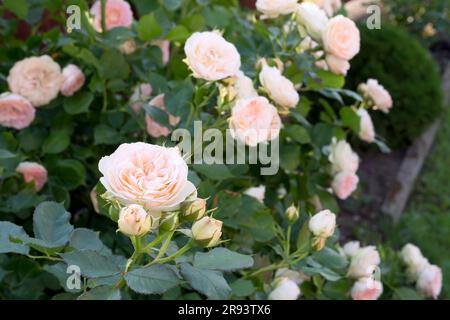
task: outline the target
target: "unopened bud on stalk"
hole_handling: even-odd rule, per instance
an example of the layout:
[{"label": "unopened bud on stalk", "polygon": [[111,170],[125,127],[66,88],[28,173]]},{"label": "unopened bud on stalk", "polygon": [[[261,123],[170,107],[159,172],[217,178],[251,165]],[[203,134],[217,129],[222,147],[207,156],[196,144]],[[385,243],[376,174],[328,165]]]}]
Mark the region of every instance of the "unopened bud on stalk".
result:
[{"label": "unopened bud on stalk", "polygon": [[324,246],[327,238],[333,235],[336,225],[336,215],[329,210],[323,210],[318,213],[311,218],[309,222],[309,228],[315,237],[314,236],[313,243],[313,247],[317,250],[321,250]]},{"label": "unopened bud on stalk", "polygon": [[191,222],[196,221],[203,217],[205,215],[206,211],[206,201],[205,199],[197,198],[196,200],[188,202],[184,202],[181,208],[182,214],[184,219]]},{"label": "unopened bud on stalk", "polygon": [[160,223],[160,230],[165,231],[171,231],[178,227],[179,221],[179,212],[177,211],[171,211],[173,212],[168,212],[164,213],[164,215]]},{"label": "unopened bud on stalk", "polygon": [[219,220],[214,219],[206,216],[201,219],[195,222],[192,227],[192,234],[194,239],[201,245],[205,247],[212,247],[217,245],[222,234],[221,230],[223,222]]},{"label": "unopened bud on stalk", "polygon": [[299,210],[293,205],[292,205],[286,209],[285,213],[287,220],[291,223],[293,223],[297,221],[299,217]]},{"label": "unopened bud on stalk", "polygon": [[142,206],[135,204],[124,207],[121,210],[119,215],[118,226],[120,231],[125,234],[131,236],[141,236],[147,233],[151,230],[152,224],[152,216],[146,212],[146,211]]}]

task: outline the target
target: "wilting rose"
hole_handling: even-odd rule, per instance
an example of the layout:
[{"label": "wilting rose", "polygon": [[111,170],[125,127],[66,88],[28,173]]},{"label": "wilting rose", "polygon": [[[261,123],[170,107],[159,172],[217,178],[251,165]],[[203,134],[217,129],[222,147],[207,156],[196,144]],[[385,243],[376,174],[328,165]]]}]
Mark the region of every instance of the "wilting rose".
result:
[{"label": "wilting rose", "polygon": [[[129,3],[123,0],[106,0],[105,13],[105,19],[106,31],[118,27],[131,27],[133,20],[133,13],[129,4]],[[101,1],[97,0],[91,8],[90,12],[94,17],[93,26],[98,32],[102,32],[102,18]]]},{"label": "wilting rose", "polygon": [[62,71],[63,78],[63,82],[60,90],[62,95],[67,96],[71,96],[80,89],[83,85],[85,81],[85,77],[82,71],[75,65],[69,63]]},{"label": "wilting rose", "polygon": [[211,247],[217,245],[219,241],[222,234],[221,230],[223,222],[216,219],[211,218],[206,216],[201,219],[195,222],[192,227],[192,232],[193,238],[203,246],[206,247]]},{"label": "wilting rose", "polygon": [[245,194],[252,197],[256,199],[261,203],[265,202],[264,201],[265,195],[265,191],[266,189],[264,185],[260,185],[260,186],[247,189],[244,193]]},{"label": "wilting rose", "polygon": [[257,10],[263,13],[265,18],[274,18],[280,15],[284,15],[289,14],[294,12],[297,6],[298,0],[256,0],[256,6]]},{"label": "wilting rose", "polygon": [[365,278],[362,278],[355,282],[351,290],[351,296],[353,300],[376,300],[380,297],[383,292],[383,286],[381,282],[368,277]]},{"label": "wilting rose", "polygon": [[423,269],[420,274],[416,284],[417,288],[424,296],[434,298],[432,299],[437,299],[441,291],[442,287],[442,270],[438,267],[434,265],[429,265]]},{"label": "wilting rose", "polygon": [[360,139],[369,143],[373,143],[375,139],[375,131],[373,123],[371,118],[367,110],[363,108],[360,108],[356,111],[360,118],[360,130],[359,135]]},{"label": "wilting rose", "polygon": [[114,153],[101,159],[99,163],[99,170],[103,175],[100,180],[110,196],[125,205],[132,204],[139,204],[145,207],[146,210],[155,211],[171,211],[179,208],[179,205],[191,194],[195,191],[194,185],[187,180],[188,170],[186,162],[181,156],[178,148],[170,148],[138,142],[139,143],[121,144]]},{"label": "wilting rose", "polygon": [[296,18],[297,22],[305,28],[309,36],[311,36],[314,40],[318,41],[322,41],[322,36],[323,32],[327,26],[328,18],[325,11],[315,4],[310,2],[304,2],[297,6],[296,14]]},{"label": "wilting rose", "polygon": [[359,178],[355,173],[351,172],[347,172],[343,171],[336,174],[333,180],[332,184],[332,188],[337,197],[342,200],[346,200],[357,188],[359,182]]},{"label": "wilting rose", "polygon": [[349,144],[345,140],[341,140],[338,142],[334,138],[331,147],[331,152],[329,156],[329,160],[332,164],[333,170],[334,173],[343,172],[357,172],[359,165],[359,159],[358,155],[354,152]]},{"label": "wilting rose", "polygon": [[276,282],[275,289],[271,291],[268,297],[269,300],[296,300],[300,296],[301,292],[297,284],[293,281],[286,277],[281,277],[274,282]]},{"label": "wilting rose", "polygon": [[339,59],[350,60],[360,52],[360,34],[359,30],[353,21],[341,15],[339,15],[329,20],[323,33],[323,40],[325,51]]},{"label": "wilting rose", "polygon": [[144,235],[149,232],[152,228],[156,221],[158,221],[158,216],[154,217],[148,213],[142,206],[136,204],[132,204],[125,207],[121,209],[119,216],[118,225],[120,231],[125,234],[131,236],[140,236]]},{"label": "wilting rose", "polygon": [[152,94],[153,90],[151,85],[148,83],[144,83],[135,87],[132,96],[131,96],[129,101],[131,105],[131,108],[137,113],[142,109],[144,102],[147,102],[150,98]]},{"label": "wilting rose", "polygon": [[210,81],[215,81],[224,79],[236,75],[240,69],[241,63],[240,56],[235,46],[231,43],[225,40],[219,32],[196,32],[189,37],[185,44],[184,49],[187,59],[187,63],[193,73],[194,77],[204,79]]},{"label": "wilting rose", "polygon": [[418,247],[414,245],[409,243],[404,246],[401,251],[400,255],[403,261],[407,267],[407,272],[410,279],[416,282],[421,272],[429,265],[429,261],[422,255],[422,253]]},{"label": "wilting rose", "polygon": [[374,79],[370,79],[365,83],[359,85],[358,89],[363,95],[372,100],[373,104],[374,104],[373,109],[376,110],[380,110],[384,112],[384,113],[388,113],[392,107],[393,103],[392,98],[388,91]]},{"label": "wilting rose", "polygon": [[28,100],[21,96],[13,93],[5,93],[0,96],[0,126],[10,127],[19,130],[23,129],[29,126],[33,121],[35,117],[35,109]]},{"label": "wilting rose", "polygon": [[319,212],[312,217],[309,222],[309,228],[312,233],[317,237],[323,238],[327,238],[333,235],[336,225],[336,215],[329,210],[324,210]]},{"label": "wilting rose", "polygon": [[352,257],[349,269],[347,275],[348,277],[356,279],[366,277],[371,277],[376,269],[376,268],[380,263],[380,257],[376,247],[372,246],[368,246],[359,249],[357,253]]},{"label": "wilting rose", "polygon": [[129,39],[122,43],[119,47],[120,52],[126,55],[130,55],[134,53],[135,52],[137,48],[136,43],[134,40],[135,39]]},{"label": "wilting rose", "polygon": [[34,107],[38,107],[47,104],[55,98],[56,98],[60,90],[63,79],[60,67],[52,58],[46,55],[38,57],[32,57],[24,59],[16,63],[10,71],[7,79],[9,87],[12,92],[20,95],[29,100]]},{"label": "wilting rose", "polygon": [[330,17],[341,8],[342,4],[341,0],[306,0],[307,2],[311,2],[316,4],[327,13],[328,16]]},{"label": "wilting rose", "polygon": [[[147,132],[152,136],[156,138],[163,136],[166,137],[170,134],[171,130],[163,126],[154,120],[151,116],[147,114],[145,119],[146,119]],[[164,94],[160,94],[150,101],[149,104],[155,107],[167,112],[164,102]],[[176,126],[179,122],[181,118],[169,114],[169,122],[171,126]]]},{"label": "wilting rose", "polygon": [[350,241],[345,244],[342,249],[343,249],[344,254],[348,257],[352,257],[356,255],[360,248],[360,242],[358,241]]},{"label": "wilting rose", "polygon": [[170,41],[166,40],[155,40],[151,43],[154,45],[160,48],[162,55],[162,61],[163,65],[165,65],[169,62],[170,58]]},{"label": "wilting rose", "polygon": [[232,136],[248,145],[253,147],[260,143],[270,141],[278,137],[281,127],[281,120],[275,107],[269,103],[267,99],[263,97],[256,97],[252,98],[238,100],[232,110],[232,115],[229,121],[230,131]]},{"label": "wilting rose", "polygon": [[36,191],[40,191],[44,186],[47,181],[48,177],[47,171],[45,167],[37,163],[33,162],[21,162],[16,169],[16,172],[22,174],[24,181],[27,183],[33,182]]},{"label": "wilting rose", "polygon": [[338,75],[347,75],[347,73],[351,66],[348,60],[338,58],[333,55],[329,54],[328,54],[325,59],[327,65],[330,71]]},{"label": "wilting rose", "polygon": [[259,77],[260,81],[262,85],[266,91],[273,101],[277,103],[281,107],[286,109],[293,108],[297,105],[300,99],[299,95],[292,82],[281,74],[280,70],[275,67],[270,67],[264,62]]}]

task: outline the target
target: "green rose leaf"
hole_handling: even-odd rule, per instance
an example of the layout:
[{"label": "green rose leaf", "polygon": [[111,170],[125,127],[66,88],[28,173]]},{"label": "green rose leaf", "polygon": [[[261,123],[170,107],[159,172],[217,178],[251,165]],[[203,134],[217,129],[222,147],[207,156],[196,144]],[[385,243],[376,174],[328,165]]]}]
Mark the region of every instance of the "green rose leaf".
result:
[{"label": "green rose leaf", "polygon": [[88,111],[91,104],[94,98],[94,95],[90,92],[86,91],[82,91],[77,93],[70,97],[68,97],[64,99],[64,110],[69,114],[73,114],[71,115],[83,113]]},{"label": "green rose leaf", "polygon": [[78,250],[92,250],[98,252],[102,254],[111,254],[111,250],[103,244],[99,237],[99,233],[85,228],[76,228],[73,232],[70,238],[69,246]]},{"label": "green rose leaf", "polygon": [[106,277],[117,274],[123,271],[126,262],[124,258],[119,256],[107,255],[103,255],[95,251],[91,250],[81,250],[65,253],[59,254],[68,265],[76,265],[81,269],[81,274],[87,277],[91,278]]},{"label": "green rose leaf", "polygon": [[16,238],[26,236],[26,234],[22,227],[16,225],[10,222],[4,221],[0,221],[0,254],[5,253],[11,253],[28,254],[30,248],[20,243],[11,242],[11,238]]},{"label": "green rose leaf", "polygon": [[164,265],[154,265],[152,266],[135,269],[125,275],[125,279],[128,285],[133,291],[144,294],[161,294],[181,283],[180,279],[177,275],[171,268]]},{"label": "green rose leaf", "polygon": [[231,271],[241,269],[248,268],[252,266],[254,262],[252,257],[250,256],[231,251],[225,248],[216,248],[206,253],[200,252],[196,253],[194,257],[194,267],[204,269],[208,269],[224,271]]},{"label": "green rose leaf", "polygon": [[80,295],[77,300],[120,300],[121,296],[120,289],[116,288],[112,286],[99,286],[92,289],[91,290]]},{"label": "green rose leaf", "polygon": [[149,41],[154,39],[157,38],[162,35],[163,31],[163,30],[158,23],[153,13],[151,13],[140,18],[140,19],[137,26],[137,30],[139,38],[144,41]]},{"label": "green rose leaf", "polygon": [[52,131],[48,137],[45,140],[42,148],[44,153],[49,154],[57,154],[62,152],[69,146],[70,142],[70,138],[69,133],[67,130],[62,129],[60,130],[56,130]]},{"label": "green rose leaf", "polygon": [[358,115],[352,108],[348,107],[345,107],[340,110],[340,114],[342,121],[343,125],[350,128],[357,134],[359,134],[360,130],[360,118]]}]

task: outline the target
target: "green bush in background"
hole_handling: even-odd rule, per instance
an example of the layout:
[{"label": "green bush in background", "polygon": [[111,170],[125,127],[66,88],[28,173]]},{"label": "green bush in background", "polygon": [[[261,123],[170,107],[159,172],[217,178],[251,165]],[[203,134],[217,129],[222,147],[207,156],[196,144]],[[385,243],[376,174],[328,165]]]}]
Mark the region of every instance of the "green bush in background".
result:
[{"label": "green bush in background", "polygon": [[361,52],[352,62],[352,66],[348,80],[348,87],[354,87],[370,78],[376,78],[391,94],[394,101],[394,107],[388,115],[380,114],[373,114],[378,134],[386,137],[389,145],[394,148],[405,146],[418,136],[440,115],[442,108],[442,100],[440,86],[440,77],[437,65],[427,50],[423,48],[413,36],[396,26],[384,24],[380,30],[369,30],[364,26],[360,26],[361,36]]}]

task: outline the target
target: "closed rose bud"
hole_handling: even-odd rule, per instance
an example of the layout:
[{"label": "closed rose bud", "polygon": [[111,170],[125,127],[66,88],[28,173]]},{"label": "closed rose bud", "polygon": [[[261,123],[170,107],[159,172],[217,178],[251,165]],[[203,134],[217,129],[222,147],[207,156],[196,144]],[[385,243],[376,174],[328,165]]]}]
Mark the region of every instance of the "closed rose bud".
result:
[{"label": "closed rose bud", "polygon": [[327,238],[333,235],[336,225],[336,215],[329,210],[323,210],[316,214],[310,219],[309,224],[309,228],[312,233],[317,237],[323,238]]},{"label": "closed rose bud", "polygon": [[400,254],[401,258],[407,267],[407,272],[410,279],[416,282],[421,272],[429,265],[429,261],[423,256],[419,248],[412,244],[406,244],[403,248]]},{"label": "closed rose bud", "polygon": [[268,299],[271,300],[296,300],[300,296],[301,292],[297,284],[293,281],[286,277],[282,277],[277,280],[276,283],[275,289],[269,294]]},{"label": "closed rose bud", "polygon": [[61,94],[66,97],[71,96],[80,89],[83,85],[85,81],[85,77],[83,73],[80,68],[72,64],[68,64],[62,71],[63,78],[63,82],[60,89]]},{"label": "closed rose bud", "polygon": [[197,198],[196,200],[192,201],[188,201],[183,204],[181,208],[183,216],[184,219],[192,222],[198,220],[204,216],[206,212],[206,201],[205,199]]},{"label": "closed rose bud", "polygon": [[141,206],[136,204],[132,204],[121,209],[118,222],[119,230],[123,233],[130,236],[140,236],[144,235],[150,231],[152,226],[152,216],[146,212],[146,210]]},{"label": "closed rose bud", "polygon": [[299,216],[299,210],[293,205],[292,205],[288,208],[287,208],[285,213],[286,217],[290,223],[293,223],[298,220]]},{"label": "closed rose bud", "polygon": [[171,231],[177,228],[177,227],[179,223],[179,213],[178,211],[174,211],[172,212],[168,212],[164,214],[161,221],[159,226],[160,230],[167,231]]},{"label": "closed rose bud", "polygon": [[417,288],[424,296],[434,298],[432,299],[437,299],[441,291],[442,287],[442,270],[438,267],[434,265],[429,265],[421,272],[417,282]]},{"label": "closed rose bud", "polygon": [[22,174],[23,178],[26,183],[34,183],[34,187],[36,191],[40,191],[46,183],[48,179],[48,173],[45,167],[37,163],[33,162],[21,162],[16,169],[16,172]]},{"label": "closed rose bud", "polygon": [[353,300],[377,300],[383,292],[383,286],[381,282],[370,278],[361,278],[354,284],[351,290],[351,295]]},{"label": "closed rose bud", "polygon": [[192,234],[194,239],[204,247],[210,247],[214,246],[218,243],[220,238],[222,234],[221,230],[223,222],[206,216],[194,223],[192,227]]},{"label": "closed rose bud", "polygon": [[360,248],[360,242],[358,241],[352,241],[345,244],[342,249],[343,249],[344,254],[348,257],[352,257],[356,255]]},{"label": "closed rose bud", "polygon": [[376,247],[372,246],[368,246],[360,249],[357,252],[352,258],[349,269],[347,275],[348,277],[356,279],[364,277],[371,277],[377,267],[380,263],[380,257]]},{"label": "closed rose bud", "polygon": [[297,6],[296,16],[297,22],[306,29],[307,33],[315,40],[320,41],[322,40],[322,34],[326,27],[327,26],[328,18],[325,12],[320,7],[313,3],[308,2],[304,2]]}]

